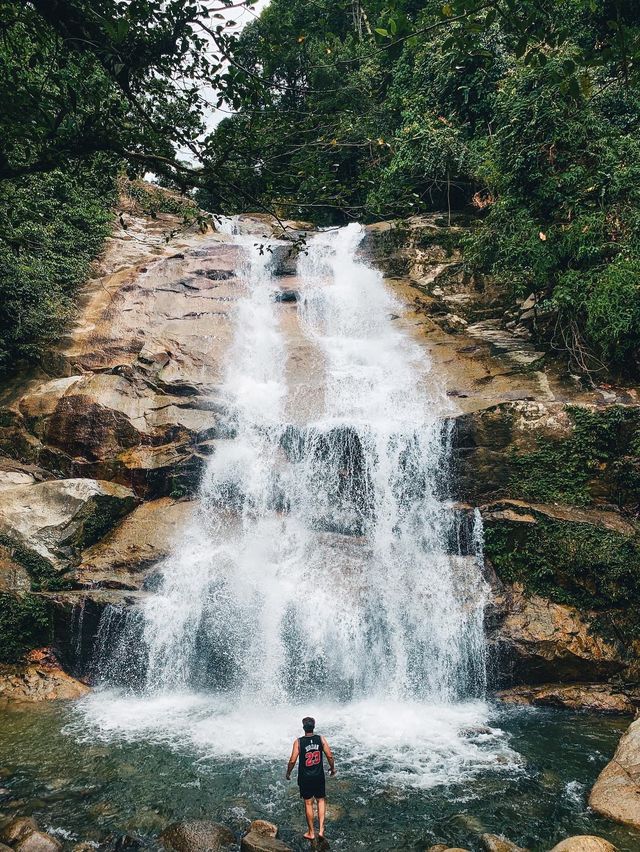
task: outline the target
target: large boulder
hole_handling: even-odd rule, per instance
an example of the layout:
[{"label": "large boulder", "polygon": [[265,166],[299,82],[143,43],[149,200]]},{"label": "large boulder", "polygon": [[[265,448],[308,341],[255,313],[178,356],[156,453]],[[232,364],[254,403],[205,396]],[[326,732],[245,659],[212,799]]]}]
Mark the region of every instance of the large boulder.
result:
[{"label": "large boulder", "polygon": [[520,584],[504,590],[498,603],[503,616],[489,636],[494,656],[499,659],[501,668],[500,680],[539,684],[556,680],[576,682],[609,678],[624,669],[625,661],[622,650],[590,628],[596,614],[581,612],[577,608],[556,603],[538,595],[527,595]]},{"label": "large boulder", "polygon": [[40,585],[44,579],[43,574],[66,570],[83,549],[93,544],[135,507],[138,500],[130,489],[110,482],[76,478],[41,482],[35,484],[10,486],[3,489],[0,504],[0,544],[7,548],[13,561],[23,565]]},{"label": "large boulder", "polygon": [[568,838],[562,841],[552,848],[551,852],[616,852],[616,847],[605,839],[596,836],[588,835],[581,835]]},{"label": "large boulder", "polygon": [[611,762],[602,770],[590,794],[589,805],[596,812],[609,819],[632,826],[640,831],[640,718],[632,723],[621,739]]},{"label": "large boulder", "polygon": [[291,847],[275,837],[260,831],[252,830],[243,837],[241,843],[241,848],[242,852],[291,852]]},{"label": "large boulder", "polygon": [[15,852],[60,852],[63,847],[61,842],[47,833],[39,831],[35,831],[15,843],[14,847]]},{"label": "large boulder", "polygon": [[32,817],[18,817],[5,824],[0,830],[0,841],[12,846],[29,835],[38,830],[37,822]]},{"label": "large boulder", "polygon": [[200,820],[196,821],[180,822],[172,824],[165,829],[158,838],[163,848],[177,852],[223,852],[235,846],[236,840],[234,833],[227,827],[213,822]]},{"label": "large boulder", "polygon": [[488,852],[526,852],[528,851],[501,835],[486,833],[481,835],[480,839],[484,849]]},{"label": "large boulder", "polygon": [[87,587],[134,589],[140,588],[145,578],[147,569],[169,554],[193,514],[196,503],[187,501],[178,501],[165,497],[140,505],[102,539],[83,553],[81,563],[74,571],[75,582]]},{"label": "large boulder", "polygon": [[67,674],[49,649],[33,650],[28,654],[24,663],[15,665],[0,665],[0,706],[5,703],[31,703],[62,699],[75,699],[83,696],[89,691],[89,687]]}]

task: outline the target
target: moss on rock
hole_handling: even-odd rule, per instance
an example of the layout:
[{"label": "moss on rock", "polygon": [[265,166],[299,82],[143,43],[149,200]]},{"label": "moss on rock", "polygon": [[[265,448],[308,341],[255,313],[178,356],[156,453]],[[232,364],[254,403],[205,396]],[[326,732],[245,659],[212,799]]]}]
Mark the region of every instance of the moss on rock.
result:
[{"label": "moss on rock", "polygon": [[566,408],[573,422],[573,432],[567,439],[555,440],[546,437],[538,439],[536,450],[522,454],[513,449],[510,454],[511,473],[508,488],[509,493],[521,499],[587,505],[599,497],[608,497],[618,505],[637,505],[640,492],[640,410],[636,407],[614,406],[601,411],[575,406]]},{"label": "moss on rock", "polygon": [[18,662],[29,650],[47,644],[51,639],[52,623],[51,605],[44,599],[36,595],[16,596],[0,592],[0,663],[9,663]]},{"label": "moss on rock", "polygon": [[506,522],[488,525],[485,531],[485,551],[500,578],[507,582],[521,582],[527,591],[539,594],[560,603],[570,604],[582,609],[606,611],[619,608],[625,609],[640,632],[640,535],[630,536],[588,524],[567,522],[544,518],[532,524]]}]

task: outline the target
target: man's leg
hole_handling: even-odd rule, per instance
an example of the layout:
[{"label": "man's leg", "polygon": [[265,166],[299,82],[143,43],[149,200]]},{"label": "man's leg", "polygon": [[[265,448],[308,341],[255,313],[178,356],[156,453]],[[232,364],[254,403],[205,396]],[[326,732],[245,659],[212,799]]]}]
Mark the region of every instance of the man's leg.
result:
[{"label": "man's leg", "polygon": [[319,826],[319,836],[324,837],[325,816],[326,808],[326,800],[324,797],[317,799],[318,814]]},{"label": "man's leg", "polygon": [[308,833],[304,835],[305,838],[310,839],[314,839],[315,836],[314,827],[313,798],[304,799],[305,816],[307,821],[308,829]]}]

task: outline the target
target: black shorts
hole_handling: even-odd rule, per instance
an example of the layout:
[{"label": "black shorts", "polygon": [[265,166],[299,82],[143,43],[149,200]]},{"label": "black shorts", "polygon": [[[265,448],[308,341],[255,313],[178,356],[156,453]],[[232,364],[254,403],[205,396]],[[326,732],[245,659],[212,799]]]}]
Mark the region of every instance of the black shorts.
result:
[{"label": "black shorts", "polygon": [[326,797],[325,788],[325,777],[323,775],[316,778],[305,778],[299,781],[300,793],[301,798],[307,800],[313,798],[320,799]]}]

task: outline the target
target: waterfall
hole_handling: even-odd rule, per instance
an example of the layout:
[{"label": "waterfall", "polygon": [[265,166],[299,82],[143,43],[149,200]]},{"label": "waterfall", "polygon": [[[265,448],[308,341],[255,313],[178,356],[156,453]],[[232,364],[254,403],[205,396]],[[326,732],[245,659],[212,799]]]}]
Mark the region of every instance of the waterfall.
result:
[{"label": "waterfall", "polygon": [[[162,566],[160,587],[129,615],[106,613],[100,634],[98,665],[106,682],[127,684],[147,706],[144,725],[149,725],[149,705],[165,707],[166,696],[194,695],[198,708],[207,695],[216,707],[244,708],[243,724],[259,708],[334,706],[334,721],[356,706],[361,717],[378,701],[411,727],[425,706],[447,706],[429,722],[439,738],[440,725],[477,722],[477,708],[470,714],[454,703],[481,698],[486,680],[482,627],[486,595],[482,566],[480,518],[456,509],[448,494],[451,405],[424,349],[399,320],[403,307],[358,252],[364,229],[351,225],[313,235],[297,264],[298,305],[283,305],[273,297],[278,286],[272,254],[255,251],[255,238],[236,236],[245,257],[233,342],[228,353],[223,395],[229,402],[225,429],[202,479],[197,515]],[[314,382],[288,351],[295,319],[297,339],[313,366]],[[465,746],[447,742],[446,749],[468,756]],[[108,710],[111,730],[117,702],[111,700]],[[225,729],[218,717],[216,737]]]},{"label": "waterfall", "polygon": [[[364,229],[354,225],[317,234],[298,261],[300,327],[322,362],[323,381],[314,417],[295,423],[295,399],[289,399],[286,341],[279,318],[285,308],[275,301],[271,254],[259,255],[245,238],[244,295],[238,306],[234,341],[230,350],[223,392],[229,400],[229,439],[220,442],[202,480],[198,517],[162,570],[162,583],[133,622],[147,654],[146,689],[150,691],[185,689],[222,690],[272,703],[321,697],[348,700],[370,695],[448,701],[482,692],[484,674],[482,619],[485,593],[474,542],[465,553],[453,531],[460,519],[446,498],[449,451],[448,401],[421,348],[396,321],[402,309],[381,279],[357,254]],[[118,669],[123,670],[123,643],[108,641],[108,648],[119,647]]]}]

